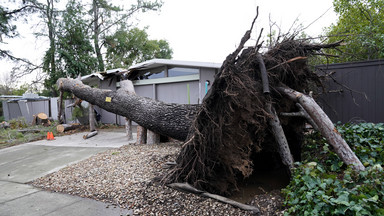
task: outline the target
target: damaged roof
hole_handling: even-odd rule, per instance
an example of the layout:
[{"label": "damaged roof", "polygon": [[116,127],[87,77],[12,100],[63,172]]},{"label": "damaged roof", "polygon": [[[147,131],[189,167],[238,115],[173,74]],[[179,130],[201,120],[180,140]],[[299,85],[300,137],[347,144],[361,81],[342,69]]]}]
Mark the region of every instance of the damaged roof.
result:
[{"label": "damaged roof", "polygon": [[221,63],[203,62],[189,61],[185,61],[166,59],[152,59],[132,66],[128,68],[128,72],[127,75],[128,79],[132,80],[137,78],[140,74],[146,73],[148,69],[149,70],[166,66],[169,68],[175,67],[190,68],[211,68],[218,69],[220,68],[222,64]]},{"label": "damaged roof", "polygon": [[154,68],[166,65],[169,66],[178,67],[188,67],[209,68],[220,68],[222,64],[220,63],[203,62],[189,61],[185,61],[166,59],[152,59],[132,66],[128,68],[129,73],[132,71],[141,70],[145,70]]},{"label": "damaged roof", "polygon": [[103,80],[109,76],[127,74],[129,78],[135,77],[139,71],[143,71],[164,66],[175,67],[199,68],[214,68],[218,69],[223,65],[220,63],[205,62],[189,61],[185,61],[166,59],[152,59],[132,66],[127,69],[120,68],[108,70],[103,72],[97,72],[81,77],[81,82],[82,80],[85,84],[92,85],[98,85],[99,80]]},{"label": "damaged roof", "polygon": [[126,69],[120,68],[116,68],[118,69],[113,69],[101,72],[97,72],[87,75],[81,77],[81,81],[89,85],[97,85],[99,80],[103,80],[108,77],[111,76],[116,75],[120,75],[129,71]]}]

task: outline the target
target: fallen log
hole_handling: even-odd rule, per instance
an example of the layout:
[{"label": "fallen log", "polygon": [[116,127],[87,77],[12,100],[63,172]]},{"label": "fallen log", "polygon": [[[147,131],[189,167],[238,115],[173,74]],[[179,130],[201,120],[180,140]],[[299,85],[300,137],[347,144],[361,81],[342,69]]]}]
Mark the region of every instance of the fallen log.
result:
[{"label": "fallen log", "polygon": [[17,132],[26,133],[37,133],[41,132],[41,129],[20,129],[16,131],[19,131]]},{"label": "fallen log", "polygon": [[57,132],[62,133],[66,131],[73,130],[81,127],[81,125],[79,124],[59,124],[61,125],[57,125],[56,128]]},{"label": "fallen log", "polygon": [[87,139],[97,135],[98,133],[98,131],[94,130],[96,131],[93,131],[85,135],[83,135],[83,139]]}]

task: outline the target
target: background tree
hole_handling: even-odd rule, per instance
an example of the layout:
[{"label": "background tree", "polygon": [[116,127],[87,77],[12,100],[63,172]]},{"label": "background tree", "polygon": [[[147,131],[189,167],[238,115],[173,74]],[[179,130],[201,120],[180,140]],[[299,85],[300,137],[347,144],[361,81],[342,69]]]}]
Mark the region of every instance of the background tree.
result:
[{"label": "background tree", "polygon": [[106,51],[106,55],[108,68],[127,68],[133,64],[141,62],[155,58],[161,58],[170,59],[173,52],[169,45],[167,41],[163,40],[149,40],[148,35],[144,29],[134,28],[130,30],[125,30],[127,29],[123,28],[114,33],[113,35],[106,37],[105,41]]},{"label": "background tree", "polygon": [[54,88],[49,80],[55,79],[57,67],[56,64],[56,33],[57,19],[58,13],[54,5],[55,2],[52,0],[46,0],[46,4],[37,3],[37,5],[40,10],[40,16],[44,21],[48,35],[44,32],[36,34],[42,36],[48,36],[49,42],[49,47],[44,56],[43,61],[43,72],[47,73],[48,77],[44,83],[44,86],[52,92],[51,96],[56,96]]},{"label": "background tree", "polygon": [[[36,0],[26,0],[24,1],[7,1],[9,2],[2,1],[0,8],[0,60],[3,59],[11,61],[15,64],[14,68],[6,76],[7,83],[2,83],[5,86],[7,86],[9,82],[13,88],[15,88],[19,78],[31,70],[35,70],[40,67],[31,62],[27,59],[16,56],[9,50],[4,49],[3,45],[7,44],[8,40],[11,40],[20,36],[19,32],[17,30],[17,22],[20,22],[20,20],[28,15],[32,14],[38,10],[36,6],[37,4]],[[23,20],[26,22],[29,20],[25,19]]]},{"label": "background tree", "polygon": [[[37,65],[30,64],[25,60],[13,69],[12,77],[19,78],[35,72],[39,73],[39,81],[44,80],[44,95],[49,96],[57,96],[54,84],[59,77],[73,77],[79,74],[83,75],[97,71],[104,71],[106,62],[105,58],[106,56],[106,37],[110,42],[115,35],[117,37],[122,34],[116,33],[119,29],[128,29],[128,27],[134,26],[138,14],[153,10],[157,10],[162,6],[162,2],[157,0],[134,0],[132,4],[123,3],[120,5],[116,5],[109,0],[95,0],[89,1],[69,0],[61,1],[59,5],[59,0],[22,0],[23,4],[8,0],[8,4],[13,8],[20,4],[19,9],[8,9],[2,4],[0,7],[0,46],[4,37],[12,38],[17,35],[16,28],[12,23],[20,14],[28,14],[33,11],[39,20],[35,32],[38,39],[42,38],[49,41],[48,46],[41,63]],[[140,56],[130,61],[135,62],[153,57],[169,58],[172,52],[167,42],[162,40],[148,40],[145,32],[145,43],[139,44],[129,43],[129,47],[140,46],[134,50],[142,49],[146,49],[140,52]],[[8,57],[12,59],[11,53],[0,48],[0,58]],[[63,3],[67,3],[66,8],[60,8]],[[122,66],[129,64],[114,64]],[[126,9],[123,5],[129,5]],[[42,77],[39,71],[45,75]],[[109,59],[108,62],[114,62]]]},{"label": "background tree", "polygon": [[104,71],[104,63],[103,56],[101,50],[104,44],[100,42],[100,38],[105,38],[114,33],[113,30],[119,29],[120,26],[129,23],[128,20],[130,18],[135,14],[140,12],[144,12],[154,10],[158,10],[162,6],[161,2],[157,0],[153,2],[144,0],[137,0],[136,4],[132,4],[128,11],[121,7],[113,5],[106,0],[92,0],[92,8],[90,12],[93,16],[92,22],[93,24],[93,31],[94,47],[96,54],[98,62],[98,71]]},{"label": "background tree", "polygon": [[[23,4],[18,7],[20,8],[14,9],[10,9],[4,5],[0,5],[0,45],[4,44],[5,43],[3,39],[8,38],[14,38],[18,36],[17,28],[13,21],[15,21],[20,17],[31,12],[33,12],[34,8],[29,4],[28,3],[23,1]],[[9,59],[18,61],[22,60],[26,61],[26,60],[18,58],[12,55],[10,51],[6,50],[5,50],[0,47],[0,59],[5,58],[9,58]]]},{"label": "background tree", "polygon": [[[55,75],[56,73],[56,20],[57,12],[55,12],[54,4],[54,0],[46,0],[47,4],[43,7],[42,8],[42,14],[44,14],[48,31],[48,39],[49,37],[50,46],[45,55],[44,58],[43,70],[48,73],[51,77]],[[48,84],[50,83],[48,82],[49,83],[45,83],[45,87],[53,90],[53,86]],[[54,96],[58,96],[56,95],[54,94]]]},{"label": "background tree", "polygon": [[345,45],[336,50],[329,51],[330,54],[339,55],[341,58],[334,58],[330,59],[330,63],[355,61],[375,59],[384,58],[384,0],[367,0],[363,1],[357,0],[334,0],[334,10],[339,16],[337,23],[332,25],[328,28],[326,33],[329,38],[327,42],[330,43],[340,40],[344,40]]},{"label": "background tree", "polygon": [[[16,36],[17,35],[16,30],[16,26],[11,23],[11,21],[13,18],[14,12],[10,11],[6,8],[1,5],[0,6],[0,45],[4,43],[3,38],[5,37],[12,38]],[[0,48],[0,58],[8,57],[10,56],[9,51],[5,50],[4,50]]]},{"label": "background tree", "polygon": [[85,21],[86,14],[81,3],[74,0],[70,0],[67,4],[65,11],[62,14],[60,22],[58,22],[57,27],[55,45],[57,59],[56,62],[56,70],[50,72],[50,77],[45,80],[45,86],[55,92],[54,85],[59,77],[76,77],[79,75],[85,75],[97,70],[97,62],[88,32],[88,24],[86,19]]}]

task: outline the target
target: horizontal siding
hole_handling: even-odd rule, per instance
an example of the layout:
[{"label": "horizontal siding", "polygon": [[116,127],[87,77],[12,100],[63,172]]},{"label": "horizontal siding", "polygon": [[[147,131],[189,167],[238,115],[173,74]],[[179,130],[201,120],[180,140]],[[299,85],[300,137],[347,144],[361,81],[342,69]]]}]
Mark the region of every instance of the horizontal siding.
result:
[{"label": "horizontal siding", "polygon": [[[331,91],[334,93],[329,93],[325,95],[321,95],[318,99],[319,104],[323,107],[324,111],[328,114],[333,122],[340,122],[344,123],[351,122],[372,122],[376,123],[384,121],[384,60],[372,61],[351,63],[328,65],[328,67],[323,66],[319,67],[322,68],[329,72],[334,71],[333,78],[343,85],[336,84],[333,80],[327,80],[325,84],[327,91]],[[352,93],[349,89],[353,90]]]}]

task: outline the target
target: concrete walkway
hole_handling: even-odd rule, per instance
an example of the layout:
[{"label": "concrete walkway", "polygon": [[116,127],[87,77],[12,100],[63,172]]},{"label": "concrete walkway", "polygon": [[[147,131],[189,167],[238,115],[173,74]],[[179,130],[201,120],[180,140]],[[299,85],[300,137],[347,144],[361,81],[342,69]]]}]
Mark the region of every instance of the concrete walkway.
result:
[{"label": "concrete walkway", "polygon": [[70,164],[86,159],[93,155],[111,148],[116,148],[129,143],[123,130],[117,131],[99,131],[98,135],[87,140],[83,140],[82,136],[87,133],[80,133],[59,137],[54,140],[50,141],[43,140],[24,144],[0,150],[0,216],[30,216],[61,215],[98,216],[131,215],[132,211],[115,207],[105,203],[93,200],[70,195],[50,192],[39,189],[27,184],[35,179],[56,171]]}]

